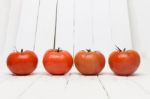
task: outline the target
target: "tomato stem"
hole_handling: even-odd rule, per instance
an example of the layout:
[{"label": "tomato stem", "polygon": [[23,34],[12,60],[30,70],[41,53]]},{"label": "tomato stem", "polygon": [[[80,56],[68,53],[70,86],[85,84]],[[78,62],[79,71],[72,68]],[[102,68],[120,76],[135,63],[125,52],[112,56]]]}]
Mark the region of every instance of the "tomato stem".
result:
[{"label": "tomato stem", "polygon": [[118,50],[121,52],[122,51],[116,44],[115,46],[117,49]]},{"label": "tomato stem", "polygon": [[23,49],[21,49],[21,54],[23,51]]},{"label": "tomato stem", "polygon": [[57,52],[60,52],[61,51],[59,47],[58,46]]},{"label": "tomato stem", "polygon": [[86,48],[87,52],[91,52],[91,49],[87,49]]},{"label": "tomato stem", "polygon": [[126,51],[126,48],[124,48],[123,51]]}]

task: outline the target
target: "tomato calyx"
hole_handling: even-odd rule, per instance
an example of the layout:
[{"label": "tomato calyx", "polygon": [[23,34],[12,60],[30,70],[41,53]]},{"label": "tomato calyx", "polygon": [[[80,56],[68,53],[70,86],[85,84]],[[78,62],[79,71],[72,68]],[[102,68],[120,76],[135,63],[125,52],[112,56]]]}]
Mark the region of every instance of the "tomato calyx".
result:
[{"label": "tomato calyx", "polygon": [[56,49],[56,52],[61,52],[62,51],[58,46],[58,49]]},{"label": "tomato calyx", "polygon": [[124,48],[123,51],[126,51],[126,48]]},{"label": "tomato calyx", "polygon": [[123,49],[123,50],[116,45],[115,44],[116,50],[118,50],[120,52],[125,52],[126,50],[126,48]]},{"label": "tomato calyx", "polygon": [[21,53],[25,52],[23,51],[25,50],[21,49]]},{"label": "tomato calyx", "polygon": [[87,52],[91,52],[91,49],[86,49]]}]

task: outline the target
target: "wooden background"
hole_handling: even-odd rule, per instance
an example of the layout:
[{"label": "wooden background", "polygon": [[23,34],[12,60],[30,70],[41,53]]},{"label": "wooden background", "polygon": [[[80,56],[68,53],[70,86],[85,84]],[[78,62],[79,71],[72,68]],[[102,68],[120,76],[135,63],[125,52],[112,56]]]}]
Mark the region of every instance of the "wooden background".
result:
[{"label": "wooden background", "polygon": [[[9,6],[7,13],[8,17],[3,17],[0,19],[5,20],[5,28],[0,30],[0,60],[1,64],[0,69],[0,99],[50,99],[48,98],[57,99],[63,98],[70,99],[82,99],[121,99],[150,99],[150,87],[149,85],[150,81],[149,74],[145,70],[144,66],[140,69],[133,76],[127,77],[122,77],[113,75],[108,66],[108,64],[106,64],[105,68],[100,75],[94,76],[84,76],[79,74],[77,70],[73,67],[71,71],[67,75],[61,76],[54,76],[47,74],[43,67],[42,63],[42,59],[43,55],[47,49],[53,48],[54,44],[54,35],[56,8],[56,0],[11,0],[11,3],[5,5]],[[90,48],[93,50],[100,50],[106,57],[106,61],[111,51],[115,49],[113,45],[117,45],[123,48],[132,48],[132,41],[129,22],[128,13],[127,0],[59,0],[58,3],[56,41],[55,46],[67,50],[74,56],[77,51],[84,49]],[[11,74],[6,65],[6,61],[7,55],[15,49],[15,46],[19,50],[22,48],[26,50],[32,50],[36,52],[39,58],[39,62],[38,67],[32,75],[28,76],[15,76]],[[145,62],[140,65],[146,64]]]}]

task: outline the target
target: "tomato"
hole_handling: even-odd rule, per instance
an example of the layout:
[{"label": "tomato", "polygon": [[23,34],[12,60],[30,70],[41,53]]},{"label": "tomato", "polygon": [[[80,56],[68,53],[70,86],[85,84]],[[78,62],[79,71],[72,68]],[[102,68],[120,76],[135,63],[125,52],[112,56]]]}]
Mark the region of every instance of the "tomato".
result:
[{"label": "tomato", "polygon": [[111,53],[109,57],[109,64],[111,69],[115,74],[123,76],[127,76],[132,74],[136,71],[139,66],[140,62],[140,56],[136,51],[132,50],[121,50],[121,49],[117,47],[118,49],[118,50]]},{"label": "tomato", "polygon": [[67,73],[71,68],[73,64],[73,59],[70,53],[64,50],[60,50],[59,48],[57,49],[51,49],[46,52],[43,58],[43,62],[45,70],[49,73],[55,75],[63,75]]},{"label": "tomato", "polygon": [[103,54],[98,51],[85,50],[81,50],[83,51],[79,51],[76,55],[75,58],[74,62],[75,60],[75,65],[77,69],[81,74],[86,75],[96,75],[100,73],[103,69],[105,65],[105,58]]},{"label": "tomato", "polygon": [[23,50],[22,48],[21,52],[13,52],[8,55],[7,60],[7,65],[10,71],[15,74],[18,75],[28,75],[32,73],[36,68],[37,67],[38,59],[35,53],[32,51],[26,50],[28,51],[23,51]]}]

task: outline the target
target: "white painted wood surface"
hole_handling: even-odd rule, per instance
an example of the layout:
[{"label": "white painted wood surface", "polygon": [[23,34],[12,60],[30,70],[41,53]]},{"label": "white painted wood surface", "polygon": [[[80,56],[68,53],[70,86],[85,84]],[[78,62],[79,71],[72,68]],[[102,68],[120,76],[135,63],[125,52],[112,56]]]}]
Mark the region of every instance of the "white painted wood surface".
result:
[{"label": "white painted wood surface", "polygon": [[[5,46],[0,50],[3,54],[0,59],[2,63],[0,67],[0,99],[50,99],[48,98],[57,99],[99,99],[150,99],[150,77],[149,73],[145,71],[146,62],[141,65],[142,68],[139,69],[135,75],[128,77],[124,77],[116,76],[112,73],[108,67],[108,64],[106,64],[105,68],[100,75],[94,76],[86,76],[80,75],[74,66],[71,71],[67,74],[63,76],[54,76],[47,74],[43,67],[42,62],[42,58],[45,51],[54,46],[54,29],[55,25],[56,5],[57,0],[11,0],[9,14],[8,23],[7,27],[6,34],[1,32],[0,37],[6,37],[6,40],[0,39],[0,42],[2,42],[1,46]],[[114,49],[114,45],[116,44],[123,48],[123,47],[130,48],[132,47],[129,24],[127,4],[127,0],[59,0],[57,12],[57,21],[56,42],[55,46],[67,50],[74,56],[77,51],[89,48],[93,50],[99,50],[104,53],[107,59],[110,52]],[[19,51],[22,47],[26,50],[32,50],[36,52],[39,58],[39,62],[38,67],[32,75],[28,76],[15,76],[10,73],[7,68],[5,61],[7,56],[10,52],[14,50],[15,46]]]}]

